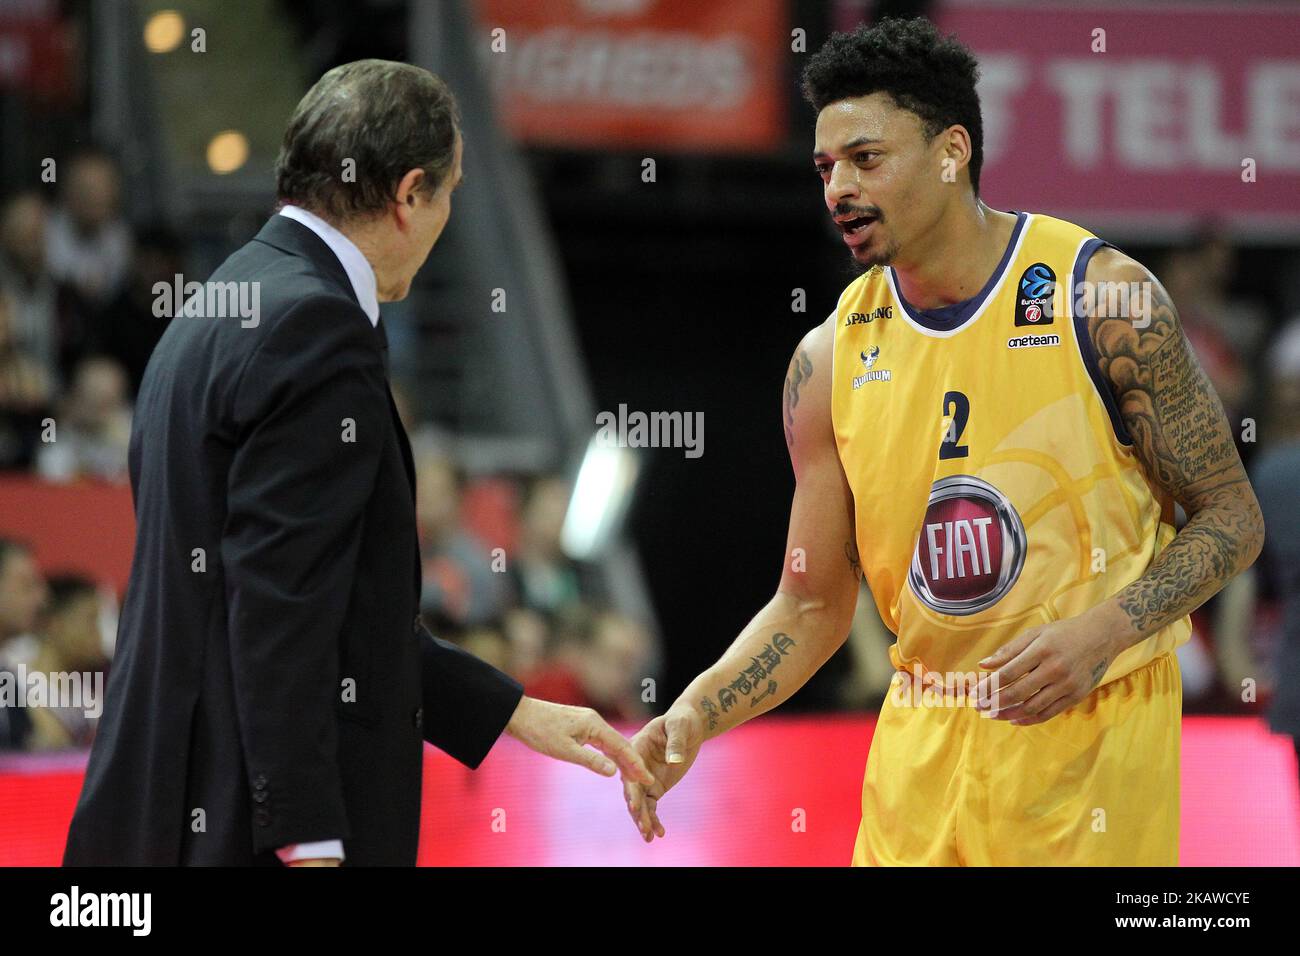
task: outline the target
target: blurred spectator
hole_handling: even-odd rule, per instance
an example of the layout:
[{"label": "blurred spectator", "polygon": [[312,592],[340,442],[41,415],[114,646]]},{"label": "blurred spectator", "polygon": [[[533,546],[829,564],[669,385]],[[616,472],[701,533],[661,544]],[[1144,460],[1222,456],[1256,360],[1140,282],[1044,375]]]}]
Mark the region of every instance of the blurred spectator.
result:
[{"label": "blurred spectator", "polygon": [[127,480],[131,415],[126,374],[117,362],[107,357],[93,357],[83,360],[76,368],[71,391],[57,409],[55,441],[42,445],[37,455],[37,471],[44,478],[55,481],[70,481],[87,476],[117,482]]},{"label": "blurred spectator", "polygon": [[642,699],[643,687],[653,650],[649,634],[630,618],[613,611],[596,611],[582,604],[574,604],[564,609],[556,621],[555,634],[549,653],[539,667],[521,677],[527,694],[562,703],[591,707],[610,721],[632,721],[645,717],[649,711]]},{"label": "blurred spectator", "polygon": [[28,668],[47,675],[100,675],[97,683],[83,680],[83,700],[81,706],[48,706],[30,709],[32,733],[28,743],[28,750],[47,750],[87,746],[92,742],[98,721],[97,717],[87,715],[87,710],[103,704],[101,698],[88,696],[102,694],[104,672],[108,663],[104,654],[99,620],[100,600],[95,584],[87,578],[75,575],[53,577],[48,581],[49,601],[37,625],[37,650]]},{"label": "blurred spectator", "polygon": [[0,297],[9,307],[12,340],[40,367],[52,387],[59,388],[68,356],[65,351],[69,336],[65,324],[68,318],[69,306],[66,289],[54,280],[47,270],[45,251],[48,210],[45,200],[37,192],[21,192],[8,199],[0,209]]},{"label": "blurred spectator", "polygon": [[504,635],[509,647],[510,674],[522,682],[542,668],[551,642],[549,624],[544,616],[528,608],[512,608],[506,613],[503,624]]},{"label": "blurred spectator", "polygon": [[608,611],[598,615],[592,635],[591,645],[581,659],[583,688],[592,707],[609,721],[638,721],[648,716],[648,709],[643,698],[645,687],[642,682],[651,675],[647,673],[653,651],[651,638],[646,630],[630,618],[616,612]]},{"label": "blurred spectator", "polygon": [[[28,547],[14,540],[0,537],[0,671],[12,671],[14,664],[31,656],[35,639],[32,634],[40,612],[48,596],[45,582]],[[0,706],[0,749],[23,749],[30,735],[31,720],[26,708]]]},{"label": "blurred spectator", "polygon": [[32,464],[40,438],[41,421],[48,414],[51,391],[50,382],[40,363],[19,346],[12,333],[12,312],[9,301],[0,287],[0,469],[28,468]]},{"label": "blurred spectator", "polygon": [[96,312],[114,296],[125,279],[130,265],[132,242],[129,228],[120,215],[120,174],[112,156],[97,150],[83,150],[64,162],[60,175],[62,186],[59,205],[51,215],[46,236],[46,253],[49,271],[55,280],[69,284],[89,308]]},{"label": "blurred spectator", "polygon": [[1254,463],[1252,480],[1265,518],[1266,535],[1260,568],[1271,589],[1283,606],[1282,637],[1274,653],[1274,694],[1268,716],[1273,732],[1291,735],[1300,762],[1300,491],[1300,387],[1300,317],[1295,318],[1281,334],[1272,353],[1269,408],[1273,418],[1267,433],[1268,442]]},{"label": "blurred spectator", "polygon": [[1257,303],[1231,298],[1229,289],[1237,266],[1235,249],[1221,231],[1211,224],[1203,227],[1190,244],[1169,252],[1159,277],[1176,306],[1187,337],[1226,408],[1240,447],[1240,419],[1243,410],[1251,403],[1253,384],[1250,368],[1257,356],[1267,327],[1267,315]]},{"label": "blurred spectator", "polygon": [[545,653],[536,667],[518,675],[527,695],[575,706],[592,706],[582,685],[583,657],[590,643],[595,621],[595,613],[585,605],[576,602],[569,605],[553,618],[550,636]]},{"label": "blurred spectator", "polygon": [[184,268],[180,238],[164,225],[143,229],[137,236],[128,280],[100,313],[88,335],[90,350],[111,357],[121,364],[128,377],[131,396],[137,395],[149,357],[170,321],[170,317],[154,315],[155,284],[161,282],[171,285]]},{"label": "blurred spectator", "polygon": [[583,595],[577,565],[562,553],[560,541],[570,495],[570,488],[567,482],[557,476],[541,476],[531,483],[524,501],[519,542],[510,570],[521,605],[551,614],[577,600]]},{"label": "blurred spectator", "polygon": [[423,585],[420,610],[427,615],[435,631],[449,627],[457,629],[476,627],[498,619],[504,611],[506,595],[504,574],[493,571],[491,558],[481,544],[464,531],[460,524],[462,480],[450,459],[437,450],[421,450],[416,453],[417,519],[423,562]]},{"label": "blurred spectator", "polygon": [[48,588],[30,549],[26,544],[12,539],[0,537],[0,663],[30,660],[35,639],[34,633],[40,612],[48,599]]}]

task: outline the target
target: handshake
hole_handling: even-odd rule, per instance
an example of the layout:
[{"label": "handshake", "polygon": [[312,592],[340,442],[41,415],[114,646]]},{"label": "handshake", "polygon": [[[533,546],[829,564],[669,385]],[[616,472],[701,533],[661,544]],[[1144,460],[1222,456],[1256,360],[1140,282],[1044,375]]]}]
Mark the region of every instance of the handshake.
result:
[{"label": "handshake", "polygon": [[[629,741],[607,724],[594,710],[523,696],[504,731],[540,754],[582,766],[604,776],[622,775],[624,795],[629,813],[646,843],[666,834],[657,814],[657,801],[686,774],[705,738],[703,718],[688,707],[676,704],[668,713],[650,721]],[[335,857],[298,859],[288,864],[295,867],[338,866],[341,861]]]},{"label": "handshake", "polygon": [[666,834],[657,814],[657,801],[689,771],[706,736],[702,715],[686,705],[676,704],[667,713],[651,720],[629,742],[589,708],[561,705],[524,696],[505,731],[538,753],[583,766],[605,776],[622,775],[624,796],[628,811],[646,843]]}]

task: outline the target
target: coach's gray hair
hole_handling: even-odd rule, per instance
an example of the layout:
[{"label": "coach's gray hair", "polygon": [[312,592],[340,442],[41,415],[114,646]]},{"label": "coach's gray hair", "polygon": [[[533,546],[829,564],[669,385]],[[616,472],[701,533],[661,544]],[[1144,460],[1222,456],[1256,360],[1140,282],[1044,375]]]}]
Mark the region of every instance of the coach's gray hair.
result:
[{"label": "coach's gray hair", "polygon": [[[367,59],[341,65],[328,71],[301,99],[288,123],[276,165],[277,196],[280,201],[301,206],[335,222],[372,217],[394,200],[398,183],[411,169],[420,168],[427,174],[421,189],[432,193],[451,172],[460,118],[452,92],[441,79],[420,67],[392,61]],[[356,181],[344,178],[350,168]]]}]

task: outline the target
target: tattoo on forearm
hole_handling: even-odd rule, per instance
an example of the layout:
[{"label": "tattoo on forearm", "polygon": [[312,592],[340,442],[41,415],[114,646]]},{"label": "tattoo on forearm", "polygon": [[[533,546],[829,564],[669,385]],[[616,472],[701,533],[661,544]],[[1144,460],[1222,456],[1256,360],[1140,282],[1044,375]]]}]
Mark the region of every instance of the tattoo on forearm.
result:
[{"label": "tattoo on forearm", "polygon": [[1108,661],[1104,659],[1094,667],[1091,677],[1093,687],[1095,687],[1105,673],[1108,666]]},{"label": "tattoo on forearm", "polygon": [[[751,658],[751,665],[741,670],[734,680],[720,688],[716,694],[719,707],[724,714],[737,706],[744,697],[757,693],[750,702],[751,709],[766,697],[775,694],[778,684],[770,676],[797,642],[782,632],[776,632],[758,655]],[[710,730],[715,727],[714,712],[704,707],[710,718]]]},{"label": "tattoo on forearm", "polygon": [[813,367],[804,349],[800,348],[792,359],[787,374],[784,391],[784,419],[786,442],[790,447],[793,443],[794,410],[798,404],[800,387],[809,380],[813,372]]},{"label": "tattoo on forearm", "polygon": [[1185,615],[1216,593],[1242,566],[1246,556],[1258,548],[1262,531],[1249,485],[1235,447],[1223,407],[1181,329],[1174,304],[1159,283],[1153,283],[1153,306],[1147,325],[1139,329],[1129,317],[1108,316],[1102,307],[1087,322],[1101,369],[1113,386],[1123,421],[1134,442],[1134,450],[1152,482],[1183,504],[1191,518],[1169,546],[1158,556],[1144,576],[1120,592],[1117,599],[1137,630],[1145,634]]},{"label": "tattoo on forearm", "polygon": [[1258,531],[1256,522],[1237,506],[1237,492],[1225,488],[1216,490],[1209,497],[1223,501],[1224,508],[1206,507],[1192,516],[1175,538],[1158,556],[1145,575],[1119,592],[1117,600],[1137,631],[1144,633],[1157,629],[1193,610],[1216,593],[1239,569],[1241,557]]},{"label": "tattoo on forearm", "polygon": [[710,697],[705,696],[701,701],[701,708],[705,713],[707,717],[709,730],[716,729],[719,717],[717,706]]}]

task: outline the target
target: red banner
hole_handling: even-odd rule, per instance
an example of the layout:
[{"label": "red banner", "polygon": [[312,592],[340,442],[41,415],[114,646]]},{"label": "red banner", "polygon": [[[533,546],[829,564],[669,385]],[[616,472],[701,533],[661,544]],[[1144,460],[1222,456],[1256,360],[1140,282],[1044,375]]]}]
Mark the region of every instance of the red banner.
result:
[{"label": "red banner", "polygon": [[73,90],[72,62],[73,44],[70,32],[59,18],[58,5],[52,0],[24,0],[18,3],[0,4],[0,91],[21,90],[45,100],[68,100]]},{"label": "red banner", "polygon": [[1030,7],[1009,3],[983,3],[946,7],[935,23],[973,49],[981,64],[980,92],[985,130],[985,163],[980,192],[993,207],[1038,210],[1092,224],[1123,221],[1166,233],[1209,215],[1249,226],[1253,232],[1297,233],[1300,221],[1300,9],[1246,4],[1162,4],[1139,8],[1087,3]]},{"label": "red banner", "polygon": [[478,0],[481,40],[506,123],[515,136],[534,143],[622,148],[637,146],[677,149],[767,149],[781,144],[786,99],[784,64],[791,48],[782,0],[736,0],[702,3],[697,0],[537,0],[524,4],[511,0]]},{"label": "red banner", "polygon": [[[514,740],[500,740],[477,772],[426,745],[419,864],[427,866],[848,866],[860,818],[860,791],[875,718],[858,716],[788,718],[772,714],[711,741],[694,768],[659,806],[669,837],[646,846],[628,819],[617,780],[602,779],[580,768],[539,757]],[[1289,738],[1269,734],[1261,719],[1189,717],[1182,720],[1181,859],[1182,866],[1295,866],[1300,864],[1300,799]],[[0,756],[0,866],[50,866],[59,864],[82,778],[84,755]],[[794,826],[797,810],[805,825]]]}]

